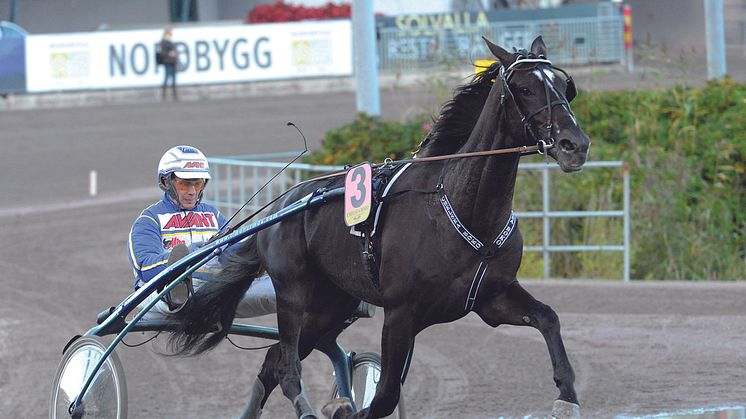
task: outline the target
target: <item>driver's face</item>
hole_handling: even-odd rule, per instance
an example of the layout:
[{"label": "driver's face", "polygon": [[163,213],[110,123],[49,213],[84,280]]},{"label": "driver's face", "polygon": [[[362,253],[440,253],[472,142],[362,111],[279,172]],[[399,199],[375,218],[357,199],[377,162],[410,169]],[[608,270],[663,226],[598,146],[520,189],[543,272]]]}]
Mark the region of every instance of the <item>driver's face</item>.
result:
[{"label": "driver's face", "polygon": [[205,184],[205,179],[184,179],[174,176],[173,179],[173,183],[180,202],[182,207],[187,210],[191,210],[196,206],[199,195]]}]

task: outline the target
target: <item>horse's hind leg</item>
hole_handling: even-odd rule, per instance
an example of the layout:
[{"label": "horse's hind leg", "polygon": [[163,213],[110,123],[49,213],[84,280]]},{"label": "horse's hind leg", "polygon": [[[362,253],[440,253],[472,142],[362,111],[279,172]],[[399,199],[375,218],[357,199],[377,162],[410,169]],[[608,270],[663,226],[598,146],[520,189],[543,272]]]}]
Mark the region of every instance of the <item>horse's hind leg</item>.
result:
[{"label": "horse's hind leg", "polygon": [[[309,308],[312,312],[306,312],[298,343],[299,360],[305,359],[315,348],[321,338],[336,338],[328,334],[333,333],[338,334],[342,323],[351,316],[359,301],[349,296],[334,286],[327,282],[319,280],[314,289],[314,296]],[[257,419],[271,392],[275,389],[279,382],[277,378],[277,368],[280,357],[279,343],[269,349],[262,367],[255,381],[253,389],[241,419]]]},{"label": "horse's hind leg", "polygon": [[261,416],[262,410],[269,396],[278,384],[276,377],[276,365],[279,359],[279,344],[274,344],[268,351],[261,369],[254,381],[251,393],[242,413],[239,419],[257,419]]},{"label": "horse's hind leg", "polygon": [[313,286],[307,277],[297,276],[287,280],[293,282],[293,286],[284,286],[282,290],[275,282],[277,290],[277,316],[280,339],[279,346],[279,359],[276,365],[276,377],[285,397],[292,401],[298,418],[317,418],[303,389],[301,378],[301,364],[299,354],[299,342],[305,309],[310,299]]},{"label": "horse's hind leg", "polygon": [[553,378],[560,392],[559,398],[555,403],[553,413],[554,417],[574,417],[579,416],[578,402],[574,386],[575,375],[568,359],[560,332],[560,324],[558,316],[553,309],[537,300],[532,296],[515,281],[502,292],[492,296],[484,295],[478,300],[474,311],[487,323],[494,327],[504,324],[535,327],[542,333],[547,345],[553,369]]},{"label": "horse's hind leg", "polygon": [[[262,410],[268,399],[271,393],[279,384],[277,370],[278,363],[280,359],[280,351],[279,344],[275,344],[267,352],[264,362],[260,371],[255,379],[249,399],[245,406],[244,411],[239,419],[257,419],[261,417]],[[302,361],[313,349],[313,345],[303,344],[305,340],[301,338],[299,349],[299,357]]]}]

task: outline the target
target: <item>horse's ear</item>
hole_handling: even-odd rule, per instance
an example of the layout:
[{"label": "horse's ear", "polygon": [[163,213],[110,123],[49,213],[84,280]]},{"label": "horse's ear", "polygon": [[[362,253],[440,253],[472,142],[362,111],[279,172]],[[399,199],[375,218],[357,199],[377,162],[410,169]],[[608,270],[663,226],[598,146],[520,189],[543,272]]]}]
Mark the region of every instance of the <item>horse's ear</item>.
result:
[{"label": "horse's ear", "polygon": [[503,66],[508,66],[515,61],[514,55],[497,45],[493,43],[483,36],[482,39],[483,39],[494,56],[499,59]]},{"label": "horse's ear", "polygon": [[537,56],[544,57],[545,59],[546,55],[546,47],[544,42],[542,36],[538,36],[533,42],[531,46],[531,52]]}]

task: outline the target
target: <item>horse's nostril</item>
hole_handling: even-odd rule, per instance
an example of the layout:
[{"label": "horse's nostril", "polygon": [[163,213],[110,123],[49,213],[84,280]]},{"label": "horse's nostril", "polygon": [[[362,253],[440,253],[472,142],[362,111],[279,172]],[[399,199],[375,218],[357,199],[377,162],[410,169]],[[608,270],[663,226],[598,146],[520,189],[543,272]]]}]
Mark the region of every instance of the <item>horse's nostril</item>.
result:
[{"label": "horse's nostril", "polygon": [[563,152],[574,152],[577,147],[577,145],[571,141],[567,139],[563,139],[559,141],[559,146]]}]

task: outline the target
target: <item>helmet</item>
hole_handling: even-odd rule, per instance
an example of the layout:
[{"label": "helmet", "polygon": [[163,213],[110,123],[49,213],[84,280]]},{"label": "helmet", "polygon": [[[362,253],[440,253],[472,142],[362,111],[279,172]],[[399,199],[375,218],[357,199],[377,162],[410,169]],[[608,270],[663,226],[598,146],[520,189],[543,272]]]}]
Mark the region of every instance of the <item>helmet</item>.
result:
[{"label": "helmet", "polygon": [[[158,167],[158,184],[161,189],[168,192],[169,196],[178,202],[178,196],[172,183],[171,176],[173,174],[182,179],[203,179],[207,182],[211,177],[209,173],[209,165],[206,157],[201,151],[194,147],[186,145],[182,145],[170,148],[161,158]],[[201,200],[202,194],[200,191],[198,202]]]}]

